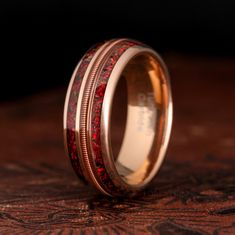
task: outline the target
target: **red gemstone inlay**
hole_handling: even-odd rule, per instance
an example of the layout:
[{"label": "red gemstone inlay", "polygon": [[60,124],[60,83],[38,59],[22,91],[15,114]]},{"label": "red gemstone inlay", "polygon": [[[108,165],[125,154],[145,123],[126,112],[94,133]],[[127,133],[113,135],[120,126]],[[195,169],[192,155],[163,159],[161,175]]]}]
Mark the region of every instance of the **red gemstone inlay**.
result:
[{"label": "red gemstone inlay", "polygon": [[93,56],[99,47],[99,45],[98,45],[88,51],[82,59],[80,65],[77,70],[76,73],[74,81],[71,88],[69,100],[68,104],[67,119],[67,146],[70,159],[74,169],[78,176],[84,181],[86,181],[83,175],[83,173],[80,165],[79,162],[78,150],[77,149],[75,131],[75,120],[76,116],[77,102],[83,77],[90,62]]},{"label": "red gemstone inlay", "polygon": [[112,191],[112,193],[117,192],[119,195],[122,189],[116,187],[113,182],[108,173],[105,167],[102,155],[101,148],[100,130],[102,105],[108,80],[113,69],[116,63],[120,57],[126,50],[132,46],[140,44],[132,41],[122,41],[116,49],[112,54],[106,64],[105,64],[98,81],[95,93],[92,110],[92,122],[91,120],[92,128],[92,147],[94,154],[94,161],[97,168],[97,174],[104,186],[108,191]]},{"label": "red gemstone inlay", "polygon": [[101,84],[100,86],[96,88],[95,96],[98,97],[103,97],[104,95],[105,90],[106,88],[106,84]]}]

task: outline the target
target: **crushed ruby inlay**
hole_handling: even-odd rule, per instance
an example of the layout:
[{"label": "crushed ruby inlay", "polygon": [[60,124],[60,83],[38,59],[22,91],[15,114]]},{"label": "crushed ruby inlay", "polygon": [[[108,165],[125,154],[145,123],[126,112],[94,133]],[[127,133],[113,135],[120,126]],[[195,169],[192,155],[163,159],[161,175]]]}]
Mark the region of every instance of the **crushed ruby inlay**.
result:
[{"label": "crushed ruby inlay", "polygon": [[101,148],[101,142],[100,131],[101,119],[102,105],[104,97],[107,84],[111,73],[115,65],[122,54],[129,48],[136,45],[141,45],[137,42],[131,41],[123,41],[118,44],[106,63],[103,68],[97,82],[92,108],[91,125],[92,147],[94,155],[94,160],[95,166],[97,170],[97,174],[106,190],[111,191],[112,193],[116,192],[120,195],[120,192],[126,192],[126,190],[118,188],[114,185],[113,181],[107,171],[103,160]]},{"label": "crushed ruby inlay", "polygon": [[96,45],[96,46],[90,49],[85,55],[82,59],[80,64],[76,72],[75,78],[71,88],[69,100],[68,104],[67,119],[67,143],[68,153],[73,167],[78,176],[84,181],[86,181],[82,172],[82,170],[79,161],[80,156],[78,154],[78,149],[76,141],[76,131],[75,133],[76,117],[77,103],[80,90],[81,86],[82,80],[89,64],[95,53],[98,49],[100,45]]},{"label": "crushed ruby inlay", "polygon": [[[91,117],[91,142],[93,162],[92,164],[95,171],[96,169],[96,176],[98,180],[102,185],[103,188],[108,192],[119,195],[127,192],[126,188],[120,188],[115,186],[114,181],[112,177],[112,173],[108,172],[106,169],[104,161],[102,154],[101,143],[101,119],[102,107],[106,89],[109,78],[114,67],[117,62],[123,53],[129,48],[133,46],[139,45],[144,46],[140,43],[133,41],[125,40],[116,44],[111,50],[111,54],[105,63],[103,67],[95,84],[95,90],[94,95],[91,100],[92,100]],[[80,157],[78,151],[79,147],[76,140],[76,118],[77,104],[83,78],[90,62],[97,51],[101,45],[97,45],[88,51],[82,59],[80,64],[78,68],[71,88],[70,95],[68,103],[67,116],[67,129],[66,133],[68,153],[73,167],[78,176],[84,181],[86,181],[80,165]]]}]

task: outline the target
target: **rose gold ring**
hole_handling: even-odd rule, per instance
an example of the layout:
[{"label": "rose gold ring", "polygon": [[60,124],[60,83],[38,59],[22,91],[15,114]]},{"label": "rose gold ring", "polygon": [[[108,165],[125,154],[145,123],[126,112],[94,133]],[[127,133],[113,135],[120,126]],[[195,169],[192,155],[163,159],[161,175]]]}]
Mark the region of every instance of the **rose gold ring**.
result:
[{"label": "rose gold ring", "polygon": [[95,46],[87,51],[76,67],[69,85],[66,98],[64,112],[64,135],[66,151],[78,176],[84,181],[90,183],[105,195],[114,196],[132,195],[146,187],[159,170],[165,155],[169,140],[172,122],[172,100],[169,76],[165,65],[157,53],[149,47],[139,42],[128,39],[115,39]]}]

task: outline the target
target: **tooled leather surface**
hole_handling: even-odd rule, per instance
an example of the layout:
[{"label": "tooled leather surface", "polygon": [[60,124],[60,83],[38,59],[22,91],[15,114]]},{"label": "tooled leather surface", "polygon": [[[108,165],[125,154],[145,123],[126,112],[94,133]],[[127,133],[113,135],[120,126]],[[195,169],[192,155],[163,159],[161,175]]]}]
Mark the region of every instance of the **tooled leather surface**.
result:
[{"label": "tooled leather surface", "polygon": [[173,96],[175,103],[175,109],[173,131],[166,159],[159,173],[147,190],[133,198],[110,198],[102,195],[77,179],[68,160],[65,156],[63,146],[62,116],[65,88],[41,94],[19,101],[8,103],[1,103],[0,116],[1,122],[0,147],[1,151],[0,164],[0,234],[174,234],[215,234],[235,234],[235,142],[234,138],[235,122],[235,111],[231,108],[235,99],[234,89],[235,81],[231,78],[235,73],[235,61],[209,58],[195,58],[173,55],[164,56],[169,67],[172,77]]}]

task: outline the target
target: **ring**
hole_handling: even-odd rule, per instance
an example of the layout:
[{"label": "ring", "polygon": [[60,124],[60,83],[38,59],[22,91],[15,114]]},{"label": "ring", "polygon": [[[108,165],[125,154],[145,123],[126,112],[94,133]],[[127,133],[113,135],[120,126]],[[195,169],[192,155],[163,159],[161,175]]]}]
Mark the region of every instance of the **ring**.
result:
[{"label": "ring", "polygon": [[139,191],[145,188],[152,180],[160,168],[166,152],[170,136],[173,112],[169,74],[165,65],[161,58],[152,48],[138,41],[123,38],[111,40],[96,45],[87,51],[76,67],[71,79],[67,92],[64,109],[64,139],[66,152],[78,177],[84,181],[91,184],[103,194],[111,196],[125,196],[134,195]]}]

